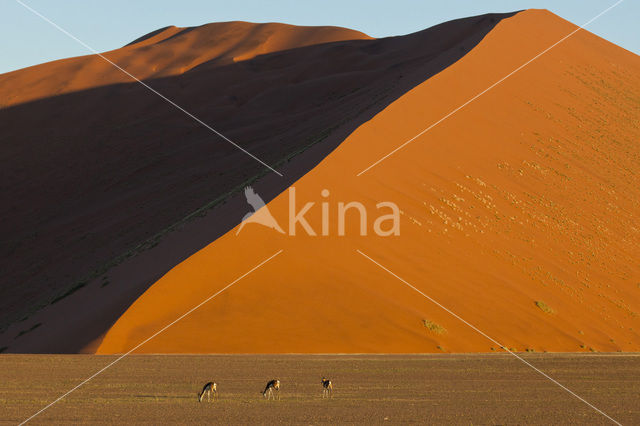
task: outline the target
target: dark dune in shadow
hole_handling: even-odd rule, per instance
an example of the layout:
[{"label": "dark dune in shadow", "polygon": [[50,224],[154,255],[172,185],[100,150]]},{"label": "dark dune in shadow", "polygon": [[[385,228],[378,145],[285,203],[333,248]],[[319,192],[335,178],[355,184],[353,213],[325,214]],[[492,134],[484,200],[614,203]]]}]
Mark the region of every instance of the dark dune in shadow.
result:
[{"label": "dark dune in shadow", "polygon": [[[514,14],[494,14],[451,21],[411,35],[374,40],[351,40],[320,44],[261,55],[234,63],[205,62],[180,75],[147,80],[148,84],[284,174],[281,178],[136,83],[112,84],[24,103],[0,110],[0,157],[3,164],[0,195],[2,226],[2,280],[0,284],[0,323],[3,328],[30,314],[23,327],[14,324],[0,338],[0,347],[7,346],[9,352],[77,352],[100,336],[139,295],[171,268],[236,225],[247,210],[242,198],[229,198],[248,183],[256,187],[266,203],[326,157],[351,132],[410,89],[457,61],[474,47],[501,20]],[[204,226],[176,236],[171,231],[193,212],[202,217],[211,208]],[[37,314],[42,325],[16,338],[15,328],[29,328],[34,309],[45,308]],[[126,259],[128,273],[107,277],[109,267]],[[176,243],[156,253],[154,248],[160,238]],[[76,321],[79,312],[86,312],[91,321]]]}]

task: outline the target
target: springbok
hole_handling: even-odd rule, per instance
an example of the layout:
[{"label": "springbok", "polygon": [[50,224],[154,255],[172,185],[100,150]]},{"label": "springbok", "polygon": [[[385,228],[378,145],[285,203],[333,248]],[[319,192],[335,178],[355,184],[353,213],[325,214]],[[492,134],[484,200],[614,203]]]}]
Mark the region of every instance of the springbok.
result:
[{"label": "springbok", "polygon": [[214,382],[209,382],[204,385],[204,386],[201,392],[198,393],[198,398],[201,403],[205,393],[207,394],[207,400],[210,401],[211,393],[213,393],[213,398],[214,402],[217,396],[217,384]]},{"label": "springbok", "polygon": [[280,397],[280,381],[277,379],[273,379],[268,382],[266,386],[264,391],[262,392],[263,396],[267,398],[267,401],[271,396],[275,401],[274,389],[276,392],[277,398],[279,401]]},{"label": "springbok", "polygon": [[332,398],[332,384],[331,380],[328,379],[323,377],[321,381],[323,388],[323,392],[322,397]]}]

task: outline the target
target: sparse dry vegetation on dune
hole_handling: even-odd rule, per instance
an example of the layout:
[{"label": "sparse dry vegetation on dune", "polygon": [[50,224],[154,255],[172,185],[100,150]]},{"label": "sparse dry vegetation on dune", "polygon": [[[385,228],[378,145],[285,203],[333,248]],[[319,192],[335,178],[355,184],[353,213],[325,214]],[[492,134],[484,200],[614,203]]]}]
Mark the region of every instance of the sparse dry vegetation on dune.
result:
[{"label": "sparse dry vegetation on dune", "polygon": [[[347,223],[346,236],[309,237],[300,231],[294,239],[259,226],[247,226],[240,235],[226,234],[173,269],[136,300],[105,335],[96,351],[113,354],[126,350],[281,248],[282,254],[144,346],[141,352],[294,352],[317,353],[330,349],[337,352],[488,352],[497,346],[356,252],[361,251],[513,351],[640,351],[640,295],[638,291],[640,232],[637,228],[640,194],[640,126],[640,58],[585,31],[579,32],[361,176],[361,171],[576,28],[548,11],[530,10],[502,20],[469,54],[399,98],[351,134],[341,145],[295,184],[297,202],[318,201],[322,189],[330,189],[329,202],[359,200],[373,213],[379,200],[392,200],[401,208],[401,235],[392,238],[360,237],[358,220]],[[288,193],[282,193],[267,205],[274,216],[286,222],[288,215]],[[448,330],[442,335],[425,330],[424,318]],[[311,226],[320,229],[320,207],[306,216]],[[214,316],[211,327],[200,327]]]},{"label": "sparse dry vegetation on dune", "polygon": [[[603,417],[508,355],[446,355],[353,356],[242,356],[133,356],[127,358],[34,419],[34,423],[95,424],[168,424],[183,423],[257,424],[274,423],[297,424],[345,423],[368,424],[390,423],[471,424],[597,424],[604,421]],[[640,364],[637,356],[627,356],[523,354],[526,359],[545,371],[551,371],[565,384],[623,424],[637,424],[640,420],[640,408],[638,404]],[[0,401],[3,421],[17,424],[112,360],[111,356],[40,356],[7,355],[0,358]],[[220,398],[212,403],[198,403],[197,394],[209,377],[215,378]],[[260,393],[268,379],[277,376],[281,381],[281,400],[267,402]],[[322,373],[331,375],[334,388],[333,399],[323,399],[320,378]]]}]

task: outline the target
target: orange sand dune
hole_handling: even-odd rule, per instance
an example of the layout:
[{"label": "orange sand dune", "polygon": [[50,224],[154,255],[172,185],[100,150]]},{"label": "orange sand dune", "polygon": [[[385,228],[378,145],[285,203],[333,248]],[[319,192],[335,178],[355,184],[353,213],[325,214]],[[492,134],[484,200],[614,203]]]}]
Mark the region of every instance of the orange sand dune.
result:
[{"label": "orange sand dune", "polygon": [[[144,353],[378,352],[489,351],[496,346],[359,254],[360,250],[505,345],[518,350],[553,351],[640,351],[640,229],[638,225],[640,190],[639,141],[640,58],[585,31],[581,31],[360,177],[357,173],[576,28],[548,11],[528,10],[500,22],[477,47],[459,61],[401,97],[351,134],[333,153],[295,183],[297,207],[314,200],[316,204],[305,217],[317,233],[321,228],[321,200],[329,202],[331,236],[308,236],[299,226],[295,238],[255,224],[247,224],[237,237],[234,229],[172,269],[132,304],[106,334],[97,353],[125,352],[276,252],[283,252],[137,350]],[[337,237],[336,209],[338,202],[359,201],[367,205],[369,233],[380,201],[395,201],[402,211],[399,237],[359,237],[356,215],[348,217],[347,236]],[[289,192],[282,193],[267,205],[282,225],[287,221]],[[426,328],[423,319],[445,328],[439,333]],[[541,301],[554,311],[549,314],[535,305]],[[320,194],[324,188],[331,192],[325,199]]]},{"label": "orange sand dune", "polygon": [[149,34],[120,49],[104,54],[283,174],[279,176],[98,57],[90,56],[58,61],[0,75],[0,160],[2,167],[0,250],[0,352],[74,352],[92,347],[134,301],[169,270],[240,223],[246,206],[240,189],[251,183],[268,203],[332,152],[349,134],[402,95],[466,55],[509,13],[477,16],[450,21],[406,36],[371,39],[359,32],[333,27],[297,27],[280,24],[220,23],[185,29],[168,27]]},{"label": "orange sand dune", "polygon": [[[180,28],[173,26],[144,37],[122,48],[104,53],[105,57],[139,79],[156,78],[182,74],[206,62],[214,61],[215,65],[250,59],[258,55],[306,46],[345,40],[372,39],[359,31],[336,27],[306,27],[275,23],[257,24],[239,21],[207,24],[198,27]],[[93,55],[59,60],[0,75],[0,91],[3,95],[0,107],[6,107],[17,104],[103,85],[130,82],[131,78],[101,58]]]}]

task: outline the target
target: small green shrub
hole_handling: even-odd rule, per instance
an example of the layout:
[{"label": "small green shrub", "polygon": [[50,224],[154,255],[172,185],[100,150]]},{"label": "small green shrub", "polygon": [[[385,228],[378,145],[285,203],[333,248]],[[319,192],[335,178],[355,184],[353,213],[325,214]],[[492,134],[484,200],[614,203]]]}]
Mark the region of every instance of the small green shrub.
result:
[{"label": "small green shrub", "polygon": [[554,314],[555,312],[554,310],[545,303],[542,301],[535,301],[535,305],[544,312],[550,314]]},{"label": "small green shrub", "polygon": [[446,333],[446,329],[440,325],[436,323],[426,319],[423,319],[423,324],[428,330],[433,332],[437,334],[442,334]]}]

